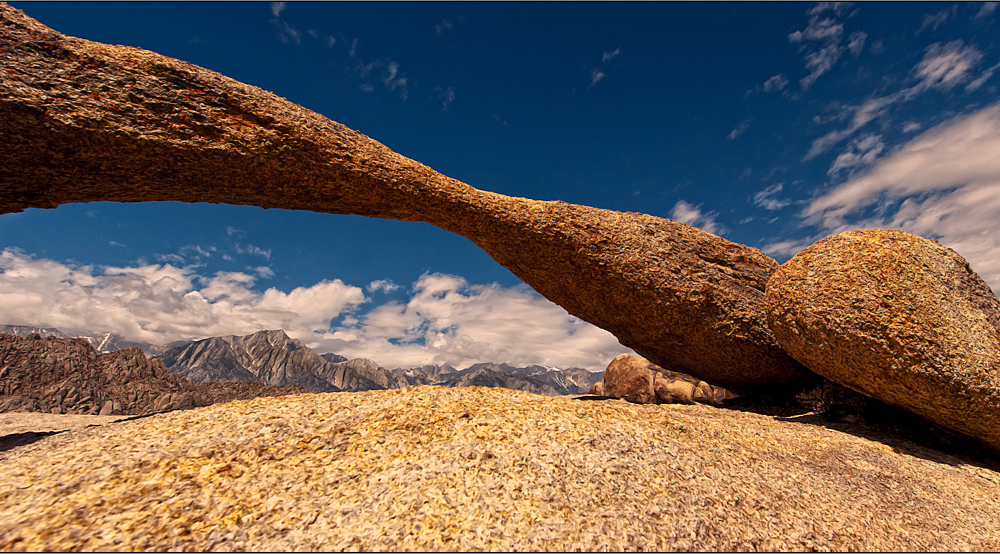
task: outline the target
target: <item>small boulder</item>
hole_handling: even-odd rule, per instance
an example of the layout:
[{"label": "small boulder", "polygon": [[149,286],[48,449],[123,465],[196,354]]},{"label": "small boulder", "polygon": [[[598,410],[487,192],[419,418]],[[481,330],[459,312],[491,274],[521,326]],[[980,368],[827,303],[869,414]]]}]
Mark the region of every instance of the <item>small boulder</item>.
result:
[{"label": "small boulder", "polygon": [[642,358],[627,354],[622,354],[615,358],[608,366],[604,373],[604,387],[606,395],[624,399],[630,402],[641,404],[656,403],[656,396],[654,390],[654,364]]},{"label": "small boulder", "polygon": [[103,405],[99,411],[98,415],[103,416],[107,416],[112,415],[114,408],[114,404],[112,400],[107,400]]},{"label": "small boulder", "polygon": [[767,284],[768,324],[781,345],[800,363],[830,380],[909,411],[945,427],[976,438],[1000,449],[1000,301],[960,255],[934,241],[900,231],[883,229],[845,232],[819,241],[793,257],[778,270]]},{"label": "small boulder", "polygon": [[654,376],[654,390],[657,403],[672,403],[695,404],[695,392],[698,390],[695,384],[689,381],[674,379],[669,379],[662,374],[657,372]]},{"label": "small boulder", "polygon": [[596,384],[590,389],[590,394],[621,398],[634,403],[681,403],[688,404],[701,403],[715,405],[721,405],[724,399],[733,397],[726,390],[685,374],[667,370],[643,358],[627,354],[622,354],[614,359],[609,365],[604,374],[604,381]]}]

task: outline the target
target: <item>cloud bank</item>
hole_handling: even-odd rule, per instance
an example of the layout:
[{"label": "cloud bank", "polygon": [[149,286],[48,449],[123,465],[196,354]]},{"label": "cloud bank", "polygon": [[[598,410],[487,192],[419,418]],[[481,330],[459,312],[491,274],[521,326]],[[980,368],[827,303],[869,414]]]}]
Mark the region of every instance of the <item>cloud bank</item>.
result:
[{"label": "cloud bank", "polygon": [[[10,249],[0,252],[0,306],[4,307],[0,323],[37,325],[95,332],[113,331],[132,341],[161,344],[173,341],[233,334],[247,334],[266,329],[280,329],[321,352],[332,351],[350,357],[368,357],[387,367],[411,367],[431,363],[450,363],[458,367],[489,361],[521,365],[580,366],[597,372],[619,353],[630,352],[609,333],[573,317],[526,286],[507,288],[496,285],[474,285],[457,276],[437,274],[423,275],[408,292],[406,302],[390,301],[361,314],[362,306],[373,303],[362,288],[334,279],[285,292],[272,287],[261,293],[253,288],[258,276],[240,272],[219,272],[210,277],[197,275],[195,265],[181,268],[169,264],[103,268],[70,265],[47,259],[37,259]],[[369,293],[388,294],[400,289],[389,281],[374,281],[367,286]],[[260,268],[250,268],[261,277]]]}]

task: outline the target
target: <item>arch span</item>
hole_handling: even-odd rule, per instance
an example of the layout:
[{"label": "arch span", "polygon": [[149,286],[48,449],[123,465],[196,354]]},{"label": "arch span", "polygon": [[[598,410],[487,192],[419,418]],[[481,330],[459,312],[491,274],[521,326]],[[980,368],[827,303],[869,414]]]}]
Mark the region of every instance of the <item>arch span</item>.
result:
[{"label": "arch span", "polygon": [[137,48],[107,45],[61,35],[4,3],[0,12],[0,213],[102,200],[125,202],[168,201],[229,203],[426,222],[468,238],[544,296],[576,316],[611,332],[624,344],[664,368],[690,374],[715,384],[736,388],[796,382],[812,376],[779,347],[765,324],[764,286],[778,264],[763,253],[678,222],[639,213],[624,213],[561,202],[538,201],[481,191],[398,154],[362,134],[268,92],[199,67]]}]

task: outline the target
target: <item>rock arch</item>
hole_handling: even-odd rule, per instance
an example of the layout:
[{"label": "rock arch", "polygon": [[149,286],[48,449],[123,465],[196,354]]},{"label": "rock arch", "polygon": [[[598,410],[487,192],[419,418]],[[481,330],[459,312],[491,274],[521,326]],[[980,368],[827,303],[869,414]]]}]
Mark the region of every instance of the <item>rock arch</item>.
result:
[{"label": "rock arch", "polygon": [[101,44],[62,35],[3,3],[0,16],[0,213],[102,200],[125,202],[168,201],[229,203],[426,222],[467,237],[544,296],[575,315],[613,333],[624,344],[665,369],[687,373],[718,385],[740,388],[796,382],[812,376],[779,347],[765,324],[764,286],[779,264],[759,251],[668,219],[557,202],[529,200],[478,190],[398,154],[362,134],[268,92],[196,66],[137,48]]}]

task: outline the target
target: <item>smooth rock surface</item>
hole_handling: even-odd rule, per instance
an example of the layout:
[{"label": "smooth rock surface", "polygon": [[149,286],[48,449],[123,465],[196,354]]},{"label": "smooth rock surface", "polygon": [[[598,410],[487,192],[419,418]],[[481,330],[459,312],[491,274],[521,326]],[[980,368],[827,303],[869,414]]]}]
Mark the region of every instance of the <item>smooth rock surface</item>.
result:
[{"label": "smooth rock surface", "polygon": [[191,64],[136,48],[106,45],[61,35],[5,4],[0,6],[0,167],[0,214],[67,203],[109,200],[122,202],[167,201],[231,203],[426,222],[469,238],[533,288],[574,315],[613,333],[622,343],[665,368],[694,375],[718,385],[748,388],[807,380],[814,377],[779,348],[765,323],[764,286],[778,264],[759,250],[734,243],[682,223],[643,214],[618,212],[555,201],[537,201],[478,190],[400,155],[364,135],[277,96]]},{"label": "smooth rock surface", "polygon": [[884,401],[1000,449],[1000,301],[960,255],[934,241],[896,230],[849,231],[816,242],[783,265],[767,285],[768,322],[782,346],[805,366],[831,380]]}]

